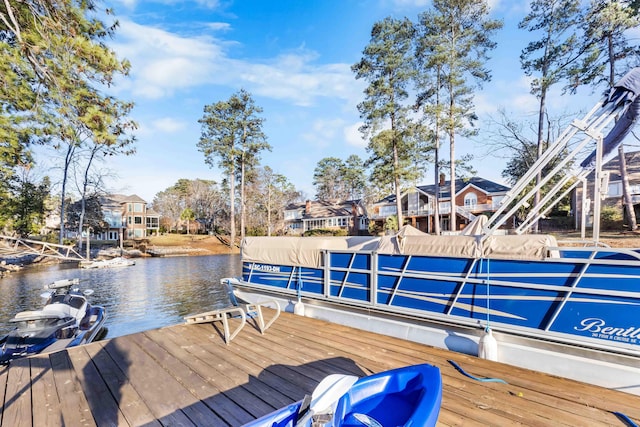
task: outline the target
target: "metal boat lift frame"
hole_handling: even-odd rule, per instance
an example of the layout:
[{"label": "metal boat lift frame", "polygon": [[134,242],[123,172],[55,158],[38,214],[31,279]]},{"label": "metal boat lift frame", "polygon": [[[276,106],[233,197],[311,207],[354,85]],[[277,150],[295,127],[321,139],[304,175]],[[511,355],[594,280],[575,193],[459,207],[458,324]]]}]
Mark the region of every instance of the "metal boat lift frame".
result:
[{"label": "metal boat lift frame", "polygon": [[[601,206],[601,189],[607,186],[609,172],[602,171],[603,157],[603,131],[614,119],[628,108],[629,104],[610,102],[605,97],[598,103],[581,119],[574,120],[570,125],[519,180],[506,195],[497,211],[489,219],[484,228],[485,235],[491,235],[521,208],[529,205],[532,198],[556,176],[560,177],[559,181],[553,186],[529,212],[525,220],[514,229],[517,234],[523,234],[581,183],[583,187],[582,226],[582,238],[585,238],[587,177],[591,172],[595,171],[595,183],[593,197],[593,241],[598,242],[600,230],[599,221]],[[566,174],[567,167],[583,153],[588,144],[596,140],[595,161],[587,167],[573,168]],[[558,164],[536,184],[536,177],[564,150],[571,150]],[[570,144],[579,133],[585,136],[577,145]],[[521,195],[531,183],[535,184],[526,194]]]}]

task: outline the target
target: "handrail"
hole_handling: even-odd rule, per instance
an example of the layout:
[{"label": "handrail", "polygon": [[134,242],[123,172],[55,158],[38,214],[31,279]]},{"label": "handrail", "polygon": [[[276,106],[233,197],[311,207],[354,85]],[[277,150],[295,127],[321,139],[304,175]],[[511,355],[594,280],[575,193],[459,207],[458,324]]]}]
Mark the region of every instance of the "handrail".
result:
[{"label": "handrail", "polygon": [[[10,247],[11,253],[18,255],[21,254],[29,254],[69,260],[84,260],[86,259],[73,248],[73,245],[63,245],[40,241],[8,236],[0,235],[0,241],[5,241],[6,245]],[[33,247],[38,245],[40,248]],[[22,250],[17,249],[22,247]],[[13,242],[10,244],[7,242]]]}]

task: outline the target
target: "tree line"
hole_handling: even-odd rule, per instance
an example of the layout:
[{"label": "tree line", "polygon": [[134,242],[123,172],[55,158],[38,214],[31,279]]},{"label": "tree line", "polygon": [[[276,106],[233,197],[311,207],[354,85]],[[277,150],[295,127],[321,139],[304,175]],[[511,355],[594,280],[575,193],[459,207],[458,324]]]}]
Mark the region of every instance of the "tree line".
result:
[{"label": "tree line", "polygon": [[[67,217],[70,187],[81,198],[75,227],[81,232],[88,202],[104,191],[101,159],[134,153],[136,123],[128,117],[133,104],[107,95],[103,90],[130,70],[129,62],[117,58],[106,42],[118,28],[117,20],[106,23],[95,1],[53,0],[30,0],[22,2],[4,1],[0,7],[0,174],[0,227],[30,235],[53,200],[62,219]],[[358,111],[364,123],[360,130],[367,143],[368,159],[327,157],[319,161],[312,177],[318,200],[370,199],[395,193],[398,224],[402,224],[401,191],[419,182],[432,165],[436,186],[440,174],[448,171],[453,195],[457,176],[468,166],[469,158],[456,153],[457,139],[479,135],[478,119],[473,94],[492,78],[487,65],[503,23],[492,18],[485,0],[435,0],[416,20],[388,17],[373,24],[369,43],[363,48],[361,59],[351,66],[355,77],[367,83]],[[547,104],[550,89],[559,84],[567,95],[586,85],[605,92],[622,75],[637,63],[639,48],[629,37],[629,30],[637,28],[639,0],[592,0],[589,4],[578,0],[531,0],[529,11],[518,25],[534,39],[522,48],[520,59],[523,74],[530,78],[532,95],[538,100],[538,116],[535,137],[531,138],[507,120],[499,121],[500,148],[510,150],[508,165],[502,175],[514,182],[543,151],[553,136],[553,115]],[[261,164],[261,153],[272,149],[263,130],[262,109],[243,88],[227,99],[204,106],[200,138],[196,145],[209,166],[221,169],[225,177],[220,183],[204,180],[182,180],[156,195],[153,206],[166,218],[167,229],[174,229],[179,220],[199,219],[234,233],[270,234],[278,231],[283,207],[304,198],[286,178]],[[57,197],[51,197],[52,184],[47,177],[36,178],[32,146],[45,145],[60,154],[62,176]],[[61,221],[60,241],[64,233],[65,221]],[[440,150],[448,144],[446,160]],[[449,223],[456,230],[455,214]]]}]

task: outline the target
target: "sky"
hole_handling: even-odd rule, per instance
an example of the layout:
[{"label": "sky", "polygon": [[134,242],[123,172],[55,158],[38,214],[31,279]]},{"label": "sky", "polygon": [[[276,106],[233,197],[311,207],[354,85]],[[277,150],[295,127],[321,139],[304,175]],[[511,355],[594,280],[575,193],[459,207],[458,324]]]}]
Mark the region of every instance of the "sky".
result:
[{"label": "sky", "polygon": [[[105,166],[115,175],[106,182],[112,192],[138,195],[150,203],[157,193],[170,187],[182,178],[221,181],[223,177],[220,171],[207,165],[197,146],[202,130],[198,121],[203,115],[204,106],[225,100],[241,89],[248,91],[257,105],[263,109],[263,129],[273,150],[261,155],[261,164],[283,175],[309,198],[314,198],[313,171],[323,157],[337,157],[344,160],[353,153],[367,159],[366,144],[357,129],[362,124],[356,105],[363,100],[364,81],[356,79],[350,67],[360,60],[374,23],[387,17],[417,19],[418,15],[430,7],[430,1],[423,0],[107,0],[106,5],[113,8],[120,25],[109,45],[120,57],[131,62],[130,76],[118,79],[111,91],[117,98],[135,103],[131,116],[138,124],[135,155],[110,158]],[[533,122],[538,100],[529,93],[529,80],[522,71],[519,56],[532,35],[516,27],[527,11],[527,0],[492,0],[491,18],[504,20],[504,28],[496,34],[497,48],[487,66],[492,72],[492,81],[476,92],[475,105],[480,118],[477,125],[482,130],[501,107],[512,117]],[[457,140],[456,155],[472,154],[479,176],[502,183],[501,172],[506,161],[488,145],[482,134],[472,140]],[[600,98],[588,92],[583,96],[569,97],[554,93],[547,104],[550,112],[575,113],[590,109]],[[433,169],[429,169],[420,185],[433,183]]]}]

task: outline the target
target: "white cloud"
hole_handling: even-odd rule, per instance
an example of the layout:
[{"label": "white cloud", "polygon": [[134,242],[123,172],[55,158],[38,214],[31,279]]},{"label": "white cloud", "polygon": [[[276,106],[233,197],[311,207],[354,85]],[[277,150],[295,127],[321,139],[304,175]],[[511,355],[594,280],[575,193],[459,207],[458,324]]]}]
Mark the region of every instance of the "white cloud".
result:
[{"label": "white cloud", "polygon": [[113,46],[120,57],[128,59],[132,65],[131,76],[118,84],[120,90],[127,89],[134,95],[154,99],[170,96],[180,90],[210,84],[221,84],[247,88],[250,92],[271,98],[292,101],[295,105],[310,106],[318,97],[328,97],[342,99],[354,103],[361,92],[361,84],[355,83],[349,64],[313,64],[318,56],[315,52],[303,51],[279,56],[269,61],[256,63],[230,58],[227,54],[228,47],[237,43],[203,36],[188,38],[157,28],[140,25],[131,21],[122,20],[117,42]]},{"label": "white cloud", "polygon": [[206,26],[210,29],[215,31],[219,31],[223,32],[231,30],[232,26],[228,23],[222,22],[213,22],[211,23],[207,23]]},{"label": "white cloud", "polygon": [[302,135],[302,137],[316,148],[326,148],[336,139],[344,125],[344,120],[340,119],[330,119],[328,120],[318,120],[314,121],[311,127],[311,131]]},{"label": "white cloud", "polygon": [[220,60],[224,60],[222,45],[214,43],[212,39],[207,37],[191,38],[184,38],[160,29],[140,25],[130,21],[122,20],[117,42],[113,45],[114,49],[120,56],[129,60],[132,65],[131,78],[123,82],[134,95],[155,99],[173,94],[175,90],[202,84],[206,82],[216,63]]},{"label": "white cloud", "polygon": [[366,148],[367,142],[362,137],[362,135],[359,129],[363,124],[362,122],[358,122],[348,126],[344,126],[343,133],[345,139],[349,145],[354,146],[360,148]]},{"label": "white cloud", "polygon": [[152,124],[154,129],[160,131],[164,133],[174,133],[185,129],[189,126],[186,123],[169,117],[165,117],[154,121]]}]

